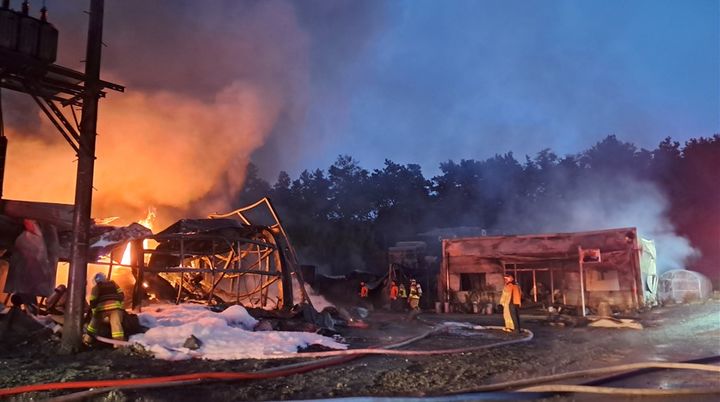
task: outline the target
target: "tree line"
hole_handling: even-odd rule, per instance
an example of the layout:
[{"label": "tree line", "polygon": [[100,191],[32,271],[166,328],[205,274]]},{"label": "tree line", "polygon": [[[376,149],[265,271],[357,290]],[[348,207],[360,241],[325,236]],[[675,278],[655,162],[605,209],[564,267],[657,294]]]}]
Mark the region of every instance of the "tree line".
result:
[{"label": "tree line", "polygon": [[[342,155],[327,169],[304,170],[296,179],[281,171],[274,185],[263,179],[255,165],[248,166],[245,187],[236,195],[237,205],[246,205],[268,195],[279,212],[287,231],[303,262],[316,265],[331,273],[344,273],[356,268],[380,272],[386,269],[387,248],[399,241],[416,240],[419,234],[435,229],[463,226],[485,228],[491,234],[535,233],[553,225],[552,215],[545,211],[559,208],[584,191],[596,191],[600,197],[632,183],[652,183],[667,201],[666,216],[678,234],[686,237],[702,254],[686,262],[687,266],[701,270],[716,280],[720,277],[720,187],[716,176],[720,166],[720,134],[711,137],[692,139],[682,144],[667,137],[653,150],[643,149],[610,135],[579,154],[560,156],[548,148],[519,161],[511,151],[482,160],[466,159],[441,163],[439,175],[426,179],[417,163],[402,165],[386,159],[382,169],[366,170],[350,155]],[[634,198],[632,191],[623,191],[612,199],[613,208],[621,208]]]}]

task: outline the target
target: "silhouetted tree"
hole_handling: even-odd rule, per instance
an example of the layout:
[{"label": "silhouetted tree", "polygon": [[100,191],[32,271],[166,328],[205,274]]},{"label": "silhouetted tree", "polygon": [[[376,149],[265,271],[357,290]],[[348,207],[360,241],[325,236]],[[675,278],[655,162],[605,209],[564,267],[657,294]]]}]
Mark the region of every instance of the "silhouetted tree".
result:
[{"label": "silhouetted tree", "polygon": [[418,233],[441,227],[476,226],[510,232],[538,230],[533,225],[543,222],[541,215],[534,222],[516,222],[510,227],[499,227],[502,218],[515,214],[525,217],[529,211],[562,208],[566,200],[575,196],[572,192],[589,186],[597,179],[623,177],[637,178],[654,182],[666,195],[670,203],[670,219],[702,252],[702,258],[691,264],[716,279],[720,278],[720,190],[715,174],[720,168],[720,135],[690,140],[683,146],[667,137],[653,150],[640,149],[611,135],[579,154],[560,157],[549,149],[543,149],[532,158],[527,156],[521,165],[511,153],[499,154],[484,160],[463,159],[459,163],[449,160],[440,164],[441,173],[430,180],[425,179],[418,164],[401,165],[386,159],[384,168],[374,170],[371,174],[349,155],[342,155],[326,170],[303,171],[295,181],[282,171],[273,187],[260,178],[254,165],[249,166],[245,187],[237,198],[246,204],[270,193],[276,206],[282,210],[287,229],[296,245],[309,262],[330,267],[339,273],[358,268],[384,271],[387,247],[400,240],[415,240]]}]

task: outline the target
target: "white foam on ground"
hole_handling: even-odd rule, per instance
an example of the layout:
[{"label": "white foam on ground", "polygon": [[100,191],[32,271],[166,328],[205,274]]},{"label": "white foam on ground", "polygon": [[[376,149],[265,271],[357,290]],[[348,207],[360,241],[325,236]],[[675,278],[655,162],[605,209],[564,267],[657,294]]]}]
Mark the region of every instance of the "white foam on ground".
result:
[{"label": "white foam on ground", "polygon": [[[280,331],[251,331],[258,322],[241,306],[232,306],[220,313],[216,313],[200,305],[159,305],[145,309],[139,316],[140,324],[150,328],[146,333],[131,336],[130,341],[140,344],[157,358],[167,360],[180,360],[192,358],[200,358],[212,360],[265,359],[278,355],[296,353],[298,348],[316,344],[335,349],[347,349],[346,345],[337,342],[331,338],[312,333]],[[201,347],[195,351],[182,347],[185,342],[192,334],[202,342]]]}]

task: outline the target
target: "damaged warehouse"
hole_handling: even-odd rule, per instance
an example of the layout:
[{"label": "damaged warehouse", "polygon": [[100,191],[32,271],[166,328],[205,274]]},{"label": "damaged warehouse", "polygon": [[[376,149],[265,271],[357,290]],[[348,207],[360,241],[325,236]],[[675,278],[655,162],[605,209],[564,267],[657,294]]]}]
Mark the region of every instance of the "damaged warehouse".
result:
[{"label": "damaged warehouse", "polygon": [[[89,267],[88,278],[92,278],[97,272],[103,272],[119,284],[125,295],[124,306],[140,313],[143,306],[165,302],[179,303],[184,302],[214,305],[242,305],[257,318],[276,318],[288,321],[279,325],[284,329],[316,329],[323,326],[332,327],[334,321],[316,312],[305,288],[294,252],[269,200],[263,199],[252,205],[224,215],[214,215],[206,219],[181,219],[155,235],[147,228],[137,223],[122,228],[100,223],[91,224],[91,241],[88,254]],[[31,304],[37,303],[40,314],[47,314],[44,298],[52,294],[55,285],[65,285],[69,255],[69,235],[72,206],[65,205],[4,200],[2,219],[3,264],[0,268],[0,290],[5,291],[4,304],[8,304],[11,294],[21,294]],[[63,316],[52,315],[56,322],[63,324]],[[157,242],[155,249],[148,246],[148,240]],[[264,218],[267,225],[255,224]]]},{"label": "damaged warehouse", "polygon": [[577,306],[584,316],[587,308],[595,310],[604,302],[614,309],[623,310],[636,309],[657,304],[657,280],[654,242],[638,238],[636,227],[583,232],[463,238],[443,240],[441,269],[438,278],[438,298],[451,306],[470,302],[497,305],[503,285],[503,274],[511,272],[521,287],[524,296],[534,303],[545,305],[560,304]]}]

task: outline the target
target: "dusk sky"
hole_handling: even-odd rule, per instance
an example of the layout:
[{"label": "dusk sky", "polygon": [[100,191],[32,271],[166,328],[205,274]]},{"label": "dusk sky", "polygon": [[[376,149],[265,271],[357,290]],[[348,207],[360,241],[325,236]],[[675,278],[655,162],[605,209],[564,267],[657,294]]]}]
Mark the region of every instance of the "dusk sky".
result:
[{"label": "dusk sky", "polygon": [[[385,1],[271,1],[278,9],[289,6],[286,14],[258,12],[264,5],[257,1],[107,1],[105,39],[107,47],[104,69],[132,91],[138,86],[183,93],[184,74],[166,77],[162,67],[213,74],[213,63],[222,62],[214,77],[195,76],[186,87],[206,95],[241,77],[254,56],[252,50],[242,52],[243,58],[229,60],[223,54],[240,40],[267,47],[256,52],[282,52],[286,42],[302,42],[294,57],[281,60],[288,63],[274,68],[277,79],[297,86],[284,95],[301,104],[287,107],[293,111],[280,117],[266,145],[254,153],[254,160],[273,175],[281,168],[294,173],[303,168],[327,168],[339,154],[351,154],[369,169],[381,166],[385,157],[401,163],[420,163],[428,174],[437,171],[438,164],[449,159],[482,158],[510,151],[521,157],[549,147],[560,154],[580,152],[610,133],[643,147],[653,148],[667,135],[679,140],[720,133],[720,2],[713,0],[673,1],[445,1],[431,0]],[[53,20],[62,32],[73,29],[83,36],[85,27],[82,11],[89,1],[47,1],[51,14],[61,5],[60,20]],[[248,29],[244,16],[255,15],[264,27]],[[202,48],[201,40],[211,41],[197,58],[184,40]],[[73,27],[65,27],[66,13],[81,18]],[[128,58],[129,49],[139,49],[142,59]],[[115,51],[123,50],[122,61]],[[133,67],[147,71],[140,75]],[[83,53],[82,43],[74,44]]]},{"label": "dusk sky", "polygon": [[[102,77],[127,86],[126,94],[112,93],[100,104],[100,127],[109,135],[136,136],[140,144],[164,144],[148,148],[147,153],[173,153],[184,160],[210,160],[220,152],[237,156],[220,160],[209,179],[253,160],[271,182],[282,169],[295,178],[302,169],[326,168],[341,154],[350,154],[367,169],[381,168],[385,158],[401,163],[419,163],[427,177],[439,174],[438,165],[445,160],[480,159],[511,151],[521,160],[549,147],[560,155],[579,153],[610,134],[641,147],[653,148],[668,135],[679,141],[720,133],[720,8],[718,0],[668,1],[487,1],[433,0],[381,1],[323,0],[172,1],[110,0],[106,2]],[[51,20],[60,30],[59,64],[82,70],[87,24],[88,0],[46,0]],[[37,130],[37,111],[28,96],[10,95],[6,113],[9,127],[62,141],[52,129]],[[118,149],[101,141],[98,145],[99,165]],[[170,151],[167,146],[201,140],[198,150]],[[43,2],[31,1],[32,13],[37,13]],[[25,107],[31,112],[12,113]]]},{"label": "dusk sky", "polygon": [[[402,163],[417,162],[430,172],[446,159],[483,158],[512,150],[520,158],[549,147],[561,154],[579,152],[609,134],[651,149],[666,135],[682,141],[719,132],[720,100],[720,15],[717,1],[408,1],[383,3],[382,19],[353,63],[334,75],[313,74],[313,94],[302,138],[319,142],[318,166],[326,166],[337,153],[349,153],[368,166],[379,166],[386,157]],[[309,156],[303,166],[312,166],[313,156]]]}]

